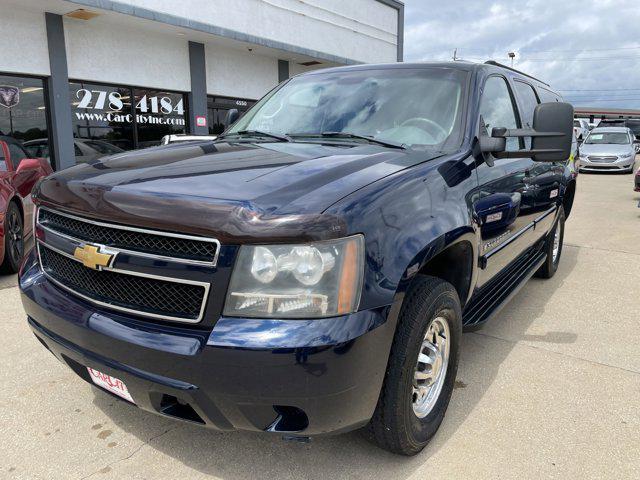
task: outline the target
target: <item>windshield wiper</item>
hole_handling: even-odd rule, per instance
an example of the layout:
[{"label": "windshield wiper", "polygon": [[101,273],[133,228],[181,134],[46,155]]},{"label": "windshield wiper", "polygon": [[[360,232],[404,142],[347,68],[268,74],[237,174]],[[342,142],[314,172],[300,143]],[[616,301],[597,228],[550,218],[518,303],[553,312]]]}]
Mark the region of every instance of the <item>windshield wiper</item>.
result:
[{"label": "windshield wiper", "polygon": [[231,133],[224,135],[218,136],[218,139],[238,135],[236,136],[242,136],[265,137],[272,138],[282,142],[291,142],[292,140],[289,136],[281,134],[272,133],[259,130],[243,130]]},{"label": "windshield wiper", "polygon": [[300,137],[321,138],[354,139],[359,139],[364,140],[370,143],[374,143],[388,147],[394,148],[405,149],[408,147],[404,144],[397,143],[391,141],[378,139],[372,136],[361,135],[348,132],[320,132],[322,133],[298,134],[288,134],[289,137],[294,138]]}]

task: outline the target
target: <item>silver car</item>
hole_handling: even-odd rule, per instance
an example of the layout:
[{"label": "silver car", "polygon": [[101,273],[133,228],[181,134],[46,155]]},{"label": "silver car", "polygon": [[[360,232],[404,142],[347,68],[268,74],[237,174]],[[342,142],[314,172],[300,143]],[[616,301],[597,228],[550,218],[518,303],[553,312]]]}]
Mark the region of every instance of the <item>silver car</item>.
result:
[{"label": "silver car", "polygon": [[586,137],[580,148],[578,167],[579,171],[620,171],[633,172],[636,152],[634,142],[634,136],[627,127],[603,127],[593,129]]}]

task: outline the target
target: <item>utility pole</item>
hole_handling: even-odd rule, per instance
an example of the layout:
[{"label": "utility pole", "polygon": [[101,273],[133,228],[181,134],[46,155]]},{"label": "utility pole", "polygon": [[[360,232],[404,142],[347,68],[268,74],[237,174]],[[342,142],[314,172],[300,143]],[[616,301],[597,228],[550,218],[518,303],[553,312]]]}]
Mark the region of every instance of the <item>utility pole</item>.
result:
[{"label": "utility pole", "polygon": [[453,60],[453,61],[457,61],[457,48],[454,49],[453,58],[452,56]]}]

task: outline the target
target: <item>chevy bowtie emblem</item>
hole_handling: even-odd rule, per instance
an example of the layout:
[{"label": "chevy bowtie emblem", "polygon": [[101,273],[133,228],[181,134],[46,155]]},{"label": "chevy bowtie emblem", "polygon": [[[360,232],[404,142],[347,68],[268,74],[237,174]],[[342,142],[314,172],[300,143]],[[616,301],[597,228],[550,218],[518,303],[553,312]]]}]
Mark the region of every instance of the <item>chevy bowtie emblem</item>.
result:
[{"label": "chevy bowtie emblem", "polygon": [[74,253],[74,257],[82,262],[84,266],[96,270],[100,270],[104,267],[109,266],[115,254],[103,253],[100,252],[100,248],[92,245],[84,245],[75,249]]}]

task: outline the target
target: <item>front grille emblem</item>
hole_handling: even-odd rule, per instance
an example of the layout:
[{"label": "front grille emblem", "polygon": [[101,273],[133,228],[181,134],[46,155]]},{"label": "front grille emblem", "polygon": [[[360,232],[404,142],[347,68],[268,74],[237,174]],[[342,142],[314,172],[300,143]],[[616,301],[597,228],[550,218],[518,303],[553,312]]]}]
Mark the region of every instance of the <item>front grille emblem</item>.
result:
[{"label": "front grille emblem", "polygon": [[107,253],[103,253],[100,251],[101,247],[88,244],[75,248],[74,257],[82,262],[85,267],[95,270],[100,270],[104,267],[108,267],[115,256],[115,254]]}]

